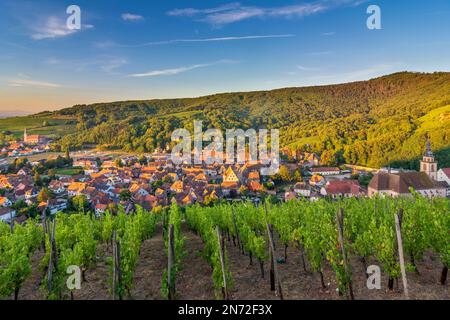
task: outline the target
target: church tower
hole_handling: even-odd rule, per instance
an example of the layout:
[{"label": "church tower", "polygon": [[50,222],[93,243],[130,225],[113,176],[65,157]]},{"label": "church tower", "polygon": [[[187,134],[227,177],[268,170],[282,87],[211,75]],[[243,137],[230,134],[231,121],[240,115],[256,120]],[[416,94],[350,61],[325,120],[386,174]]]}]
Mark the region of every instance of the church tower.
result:
[{"label": "church tower", "polygon": [[27,142],[27,130],[25,127],[24,131],[24,135],[23,140],[25,142]]},{"label": "church tower", "polygon": [[435,160],[434,154],[431,150],[431,144],[429,139],[427,139],[426,150],[426,152],[421,162],[420,163],[421,168],[420,169],[421,172],[425,172],[432,180],[437,180],[438,163]]}]

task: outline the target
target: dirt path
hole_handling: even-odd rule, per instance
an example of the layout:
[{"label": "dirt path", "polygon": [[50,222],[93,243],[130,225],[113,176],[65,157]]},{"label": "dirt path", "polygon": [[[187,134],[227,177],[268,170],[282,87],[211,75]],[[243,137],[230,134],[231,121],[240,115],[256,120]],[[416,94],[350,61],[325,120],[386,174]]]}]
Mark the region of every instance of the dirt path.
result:
[{"label": "dirt path", "polygon": [[44,298],[41,290],[40,289],[40,284],[44,276],[43,271],[39,267],[40,262],[44,255],[43,250],[38,250],[33,256],[31,260],[32,270],[31,274],[25,281],[19,293],[19,300],[41,300]]},{"label": "dirt path", "polygon": [[153,237],[145,241],[142,245],[140,258],[134,274],[134,286],[131,292],[132,299],[141,300],[158,300],[163,299],[161,292],[161,287],[163,272],[166,267],[167,261],[162,233],[162,229],[159,225]]},{"label": "dirt path", "polygon": [[85,274],[86,281],[82,282],[81,289],[74,291],[74,300],[106,300],[110,299],[110,294],[109,292],[110,288],[109,279],[110,275],[109,270],[109,266],[107,262],[108,258],[112,256],[112,251],[111,246],[104,244],[100,244],[97,248],[97,259],[95,266],[94,266],[86,271]]},{"label": "dirt path", "polygon": [[200,237],[196,235],[188,229],[186,224],[182,224],[182,233],[185,238],[185,248],[186,254],[181,263],[181,269],[178,274],[176,283],[177,299],[189,299],[194,300],[215,299],[211,268],[202,255],[203,251],[203,243]]}]

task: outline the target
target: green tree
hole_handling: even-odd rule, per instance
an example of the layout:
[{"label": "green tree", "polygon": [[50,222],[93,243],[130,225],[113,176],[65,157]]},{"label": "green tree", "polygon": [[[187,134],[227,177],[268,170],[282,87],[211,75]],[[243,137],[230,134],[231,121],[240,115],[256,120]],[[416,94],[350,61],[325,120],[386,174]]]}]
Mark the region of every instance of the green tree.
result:
[{"label": "green tree", "polygon": [[116,158],[114,162],[116,167],[123,167],[123,166],[122,162],[120,158]]},{"label": "green tree", "polygon": [[36,171],[34,177],[34,184],[37,186],[42,186],[42,182],[40,174]]},{"label": "green tree", "polygon": [[279,175],[282,181],[287,182],[291,182],[292,180],[291,172],[290,171],[288,167],[284,165],[282,165],[279,170]]},{"label": "green tree", "polygon": [[142,165],[147,165],[148,162],[146,157],[143,155],[141,155],[138,160],[138,162]]},{"label": "green tree", "polygon": [[79,195],[77,196],[76,196],[71,199],[72,205],[75,209],[79,211],[84,213],[87,208],[88,210],[89,205],[89,202],[86,196],[84,195]]},{"label": "green tree", "polygon": [[333,166],[338,164],[337,161],[337,155],[335,151],[331,150],[325,150],[322,154],[321,159],[321,163],[324,165],[329,165]]},{"label": "green tree", "polygon": [[46,202],[54,197],[53,196],[52,192],[47,188],[45,187],[41,189],[42,190],[38,193],[37,200],[40,202]]},{"label": "green tree", "polygon": [[131,192],[127,189],[124,189],[120,191],[119,196],[120,201],[125,201],[123,202],[131,200],[132,196]]},{"label": "green tree", "polygon": [[297,182],[302,182],[303,180],[301,173],[302,172],[298,169],[297,169],[294,174],[294,180]]}]

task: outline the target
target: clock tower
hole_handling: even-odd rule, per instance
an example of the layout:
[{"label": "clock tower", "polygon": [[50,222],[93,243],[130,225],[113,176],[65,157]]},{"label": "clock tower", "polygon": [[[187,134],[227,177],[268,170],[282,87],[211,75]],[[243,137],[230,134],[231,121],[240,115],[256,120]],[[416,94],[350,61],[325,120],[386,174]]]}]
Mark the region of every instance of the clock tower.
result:
[{"label": "clock tower", "polygon": [[426,150],[426,152],[421,162],[420,163],[420,170],[421,172],[425,172],[431,179],[436,181],[437,179],[438,163],[435,159],[433,152],[431,150],[431,144],[429,139],[427,139]]}]

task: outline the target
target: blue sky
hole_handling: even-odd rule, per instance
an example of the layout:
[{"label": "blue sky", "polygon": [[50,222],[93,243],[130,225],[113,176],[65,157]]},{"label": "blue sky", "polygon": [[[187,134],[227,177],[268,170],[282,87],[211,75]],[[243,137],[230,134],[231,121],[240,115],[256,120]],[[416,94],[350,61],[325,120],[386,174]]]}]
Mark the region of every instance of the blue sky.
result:
[{"label": "blue sky", "polygon": [[[296,86],[318,85],[363,80],[398,71],[450,71],[450,0],[408,0],[366,1],[362,0],[246,1],[232,2],[210,0],[206,1],[106,0],[41,1],[0,0],[0,113],[5,114],[50,110],[85,103],[157,98],[188,97],[221,92],[258,90]],[[81,7],[82,29],[75,32],[66,29],[66,9],[71,3]],[[380,6],[382,14],[382,30],[370,30],[366,27],[367,7],[372,4]]]}]

